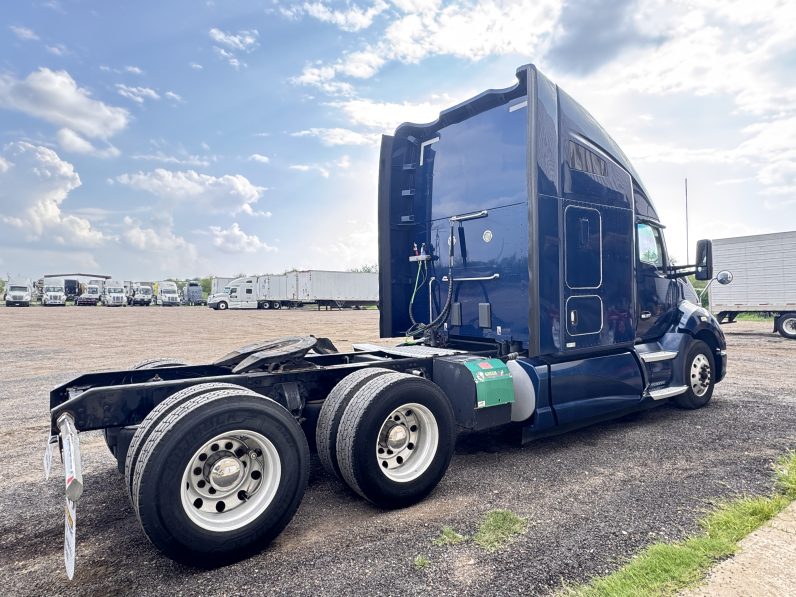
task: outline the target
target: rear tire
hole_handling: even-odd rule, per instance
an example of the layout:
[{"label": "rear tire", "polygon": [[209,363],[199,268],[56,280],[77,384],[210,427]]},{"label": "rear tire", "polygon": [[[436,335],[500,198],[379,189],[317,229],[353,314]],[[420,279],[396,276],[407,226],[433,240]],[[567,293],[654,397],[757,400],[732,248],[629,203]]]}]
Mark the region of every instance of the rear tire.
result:
[{"label": "rear tire", "polygon": [[703,407],[710,401],[715,385],[715,374],[716,370],[713,352],[705,342],[698,340],[692,342],[685,359],[684,381],[687,388],[686,392],[673,399],[679,407],[686,409],[695,409]]},{"label": "rear tire", "polygon": [[322,405],[316,428],[316,445],[319,458],[325,470],[339,479],[343,480],[337,459],[336,448],[340,422],[346,408],[357,391],[367,382],[378,376],[392,372],[391,370],[375,367],[358,370],[348,375],[335,385]]},{"label": "rear tire", "polygon": [[438,386],[425,378],[401,373],[391,373],[371,379],[358,390],[346,408],[340,423],[336,446],[338,462],[343,479],[355,491],[381,508],[401,508],[417,503],[429,494],[444,476],[453,454],[455,439],[455,419],[449,400]]},{"label": "rear tire", "polygon": [[777,318],[776,323],[777,332],[786,339],[796,339],[796,312],[792,312],[788,313],[784,313]]},{"label": "rear tire", "polygon": [[193,386],[178,391],[156,406],[144,419],[138,427],[132,438],[128,449],[124,467],[125,477],[125,485],[128,495],[132,501],[133,483],[135,468],[142,448],[153,431],[170,413],[184,402],[212,391],[224,389],[234,389],[242,393],[254,393],[241,386],[233,384],[220,383],[206,383]]},{"label": "rear tire", "polygon": [[309,451],[306,439],[298,423],[286,409],[272,400],[232,390],[218,390],[194,398],[182,404],[161,421],[146,441],[135,470],[133,489],[134,507],[146,535],[154,545],[172,559],[191,566],[216,567],[238,560],[260,550],[281,532],[296,512],[307,485],[309,469]]}]

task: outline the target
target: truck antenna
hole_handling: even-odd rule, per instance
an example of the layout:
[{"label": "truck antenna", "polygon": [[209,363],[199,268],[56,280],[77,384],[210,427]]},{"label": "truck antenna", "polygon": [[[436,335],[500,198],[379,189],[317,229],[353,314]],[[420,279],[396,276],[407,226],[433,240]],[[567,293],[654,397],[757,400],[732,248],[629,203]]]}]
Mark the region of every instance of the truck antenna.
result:
[{"label": "truck antenna", "polygon": [[690,254],[689,233],[688,210],[688,189],[687,176],[685,179],[685,213],[686,227],[685,225],[686,233],[686,250],[687,254],[686,263],[687,265],[690,261]]}]

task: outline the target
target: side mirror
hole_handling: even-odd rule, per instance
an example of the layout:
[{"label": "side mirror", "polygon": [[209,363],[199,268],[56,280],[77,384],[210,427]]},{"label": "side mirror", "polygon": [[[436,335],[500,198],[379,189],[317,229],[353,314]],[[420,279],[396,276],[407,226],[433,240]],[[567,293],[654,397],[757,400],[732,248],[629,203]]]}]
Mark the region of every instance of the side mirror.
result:
[{"label": "side mirror", "polygon": [[712,247],[712,242],[709,240],[700,240],[697,242],[696,257],[696,269],[695,276],[696,280],[704,281],[708,281],[713,278]]},{"label": "side mirror", "polygon": [[723,270],[717,273],[716,279],[719,284],[724,285],[730,284],[733,280],[733,275],[729,270]]}]

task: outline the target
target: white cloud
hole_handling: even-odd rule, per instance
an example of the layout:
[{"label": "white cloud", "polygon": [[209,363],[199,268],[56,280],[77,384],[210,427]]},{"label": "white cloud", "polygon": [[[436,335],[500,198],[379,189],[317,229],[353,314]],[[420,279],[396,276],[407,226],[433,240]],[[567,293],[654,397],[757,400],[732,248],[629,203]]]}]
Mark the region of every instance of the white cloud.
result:
[{"label": "white cloud", "polygon": [[300,76],[293,78],[294,83],[315,86],[330,94],[351,92],[336,79],[340,77],[363,79],[372,77],[392,60],[413,65],[433,56],[444,55],[475,61],[491,56],[513,55],[532,55],[541,53],[560,14],[561,3],[555,0],[482,0],[477,2],[464,2],[445,5],[431,2],[422,6],[414,2],[398,2],[395,7],[403,14],[387,26],[379,42],[365,45],[362,49],[344,54],[332,63],[307,65]]},{"label": "white cloud", "polygon": [[437,119],[441,110],[451,105],[452,101],[447,95],[431,101],[413,103],[408,101],[399,103],[378,101],[366,99],[351,99],[330,104],[342,110],[350,122],[380,131],[391,131],[404,122],[427,123]]},{"label": "white cloud", "polygon": [[124,67],[124,70],[129,73],[139,75],[143,74],[144,71],[139,67],[133,65],[129,65]]},{"label": "white cloud", "polygon": [[212,28],[209,32],[211,39],[220,45],[227,47],[234,50],[250,52],[257,47],[259,34],[256,29],[248,30],[241,30],[236,34],[228,33],[216,28]]},{"label": "white cloud", "polygon": [[242,66],[246,66],[245,62],[240,60],[235,52],[250,53],[258,47],[258,40],[259,34],[256,29],[246,30],[242,30],[236,33],[231,33],[225,32],[217,28],[212,28],[209,32],[210,37],[217,45],[213,45],[213,51],[218,55],[227,61],[228,64],[237,70]]},{"label": "white cloud", "polygon": [[368,7],[364,9],[357,5],[350,6],[344,10],[338,10],[332,9],[322,2],[305,2],[297,6],[280,8],[280,12],[285,16],[296,19],[305,14],[318,20],[335,25],[344,31],[355,32],[370,27],[374,19],[388,8],[388,4],[382,0],[376,0]]},{"label": "white cloud", "polygon": [[68,53],[68,50],[66,46],[62,44],[56,44],[52,45],[47,45],[46,50],[50,53],[56,56],[62,56]]},{"label": "white cloud", "polygon": [[193,62],[188,65],[194,70],[203,70],[204,67],[201,64]]},{"label": "white cloud", "polygon": [[160,98],[159,94],[152,88],[137,86],[130,86],[123,84],[116,84],[117,93],[122,96],[127,98],[139,104],[143,104],[145,100],[159,100]]},{"label": "white cloud", "polygon": [[204,156],[191,154],[177,155],[173,155],[167,154],[160,150],[153,153],[145,154],[135,154],[131,156],[132,159],[144,161],[154,161],[173,164],[197,167],[207,167],[214,160],[214,156]]},{"label": "white cloud", "polygon": [[255,153],[248,157],[248,161],[253,161],[265,164],[267,164],[270,162],[270,158],[267,156],[261,154]]},{"label": "white cloud", "polygon": [[61,127],[65,127],[91,138],[105,139],[126,128],[129,121],[129,113],[125,109],[111,106],[92,98],[90,92],[78,86],[67,71],[53,71],[47,68],[40,68],[27,76],[24,80],[20,80],[9,74],[0,75],[0,107],[19,111],[44,120]]},{"label": "white cloud", "polygon": [[276,247],[271,246],[260,240],[258,236],[253,234],[247,234],[242,230],[237,222],[231,224],[229,228],[223,229],[219,226],[209,226],[213,246],[220,250],[229,253],[253,253],[262,251],[269,252],[273,252],[277,251]]},{"label": "white cloud", "polygon": [[12,25],[8,27],[18,38],[24,41],[32,41],[39,40],[39,36],[32,30],[26,27]]},{"label": "white cloud", "polygon": [[63,212],[62,205],[70,193],[81,185],[81,180],[71,163],[62,160],[53,150],[26,142],[15,142],[4,147],[7,157],[2,159],[4,167],[0,169],[0,221],[19,230],[26,240],[76,247],[94,247],[102,244],[109,238],[93,227],[88,220]]},{"label": "white cloud", "polygon": [[123,220],[123,229],[121,237],[124,242],[131,247],[143,252],[154,253],[186,252],[189,257],[196,257],[196,247],[185,239],[174,232],[172,219],[167,217],[149,227],[142,226],[141,222],[126,215]]},{"label": "white cloud", "polygon": [[166,98],[178,103],[184,103],[184,100],[182,96],[172,91],[166,91],[164,95]]},{"label": "white cloud", "polygon": [[379,134],[363,133],[343,128],[310,128],[310,129],[294,132],[290,136],[299,137],[311,137],[318,138],[323,144],[328,146],[351,145],[372,145],[378,142],[379,138]]},{"label": "white cloud", "polygon": [[289,169],[301,172],[316,172],[322,176],[322,177],[327,178],[331,175],[328,167],[316,164],[294,164],[289,166]]},{"label": "white cloud", "polygon": [[226,60],[228,64],[237,70],[239,69],[241,65],[245,65],[245,63],[242,63],[232,52],[220,47],[214,46],[213,49],[218,55]]},{"label": "white cloud", "polygon": [[158,168],[151,172],[143,172],[119,175],[115,180],[120,183],[152,194],[165,199],[169,199],[203,207],[219,213],[252,213],[254,205],[259,201],[266,189],[255,185],[242,175],[226,175],[219,177],[198,173],[194,170],[174,171]]},{"label": "white cloud", "polygon": [[105,158],[116,157],[120,155],[119,149],[109,143],[106,147],[101,149],[96,147],[89,141],[70,129],[66,128],[62,128],[57,132],[56,137],[59,144],[66,152],[93,155],[97,157]]}]

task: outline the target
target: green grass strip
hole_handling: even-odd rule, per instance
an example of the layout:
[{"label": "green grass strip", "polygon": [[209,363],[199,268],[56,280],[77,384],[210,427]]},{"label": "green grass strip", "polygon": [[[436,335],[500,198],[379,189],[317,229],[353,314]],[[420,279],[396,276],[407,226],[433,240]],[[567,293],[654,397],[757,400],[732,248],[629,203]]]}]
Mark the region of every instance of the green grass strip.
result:
[{"label": "green grass strip", "polygon": [[792,452],[779,460],[776,467],[776,485],[772,496],[742,497],[719,505],[700,522],[703,533],[676,543],[656,543],[649,546],[620,569],[609,575],[595,579],[584,585],[564,588],[561,594],[570,597],[595,597],[610,596],[614,597],[659,596],[673,595],[685,588],[696,585],[704,578],[710,567],[718,561],[736,553],[738,541],[774,517],[796,499],[796,453]]}]

